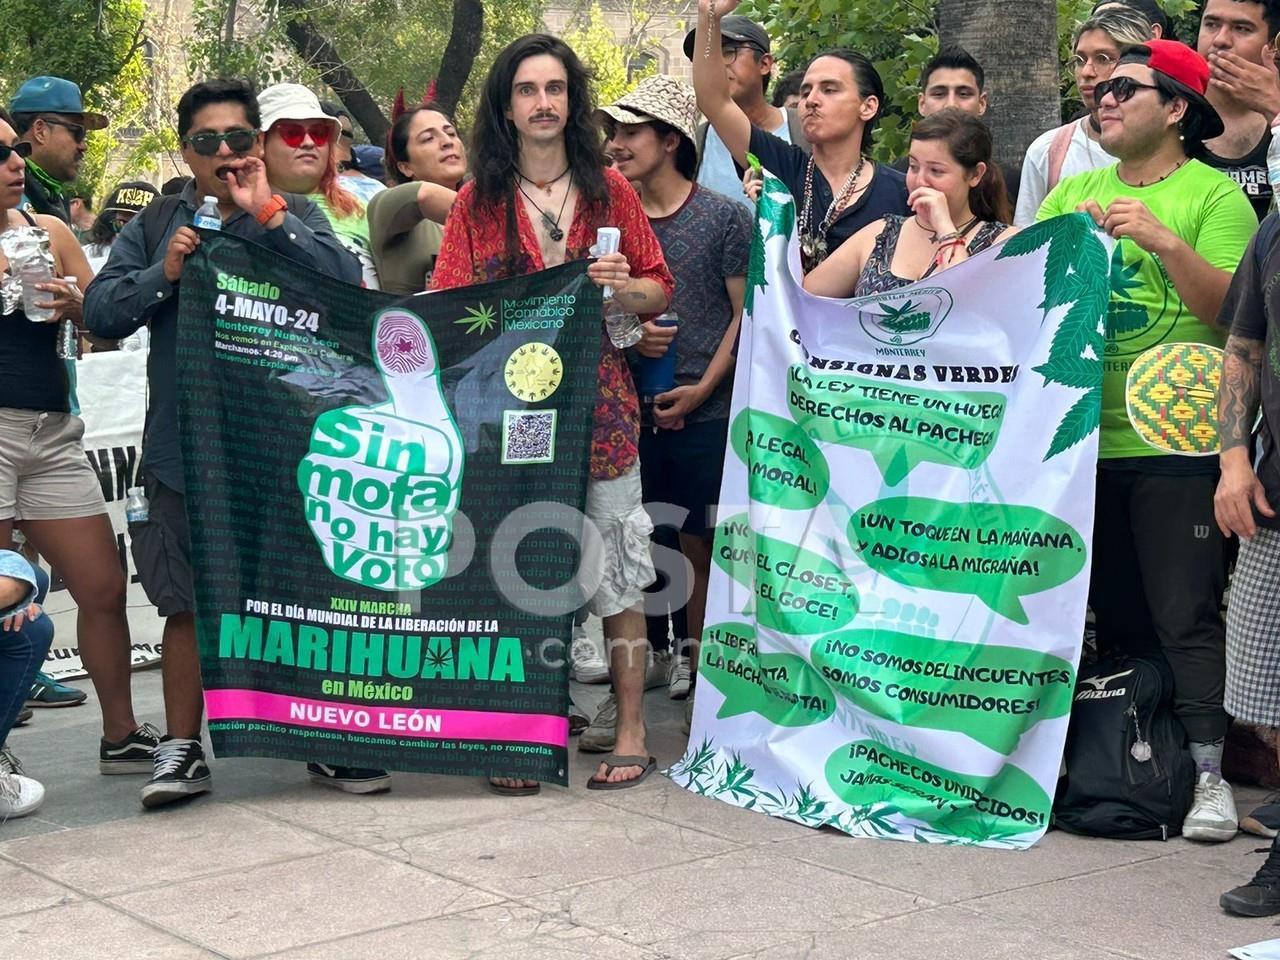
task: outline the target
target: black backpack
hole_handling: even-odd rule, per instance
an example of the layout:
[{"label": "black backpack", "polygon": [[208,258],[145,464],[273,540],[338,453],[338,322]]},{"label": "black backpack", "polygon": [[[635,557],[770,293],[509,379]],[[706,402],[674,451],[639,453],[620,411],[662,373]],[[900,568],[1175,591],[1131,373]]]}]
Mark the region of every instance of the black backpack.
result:
[{"label": "black backpack", "polygon": [[1054,809],[1054,825],[1070,833],[1125,839],[1165,839],[1180,834],[1182,822],[1190,808],[1196,775],[1184,728],[1171,711],[1173,675],[1163,657],[1148,658],[1109,656],[1081,668],[1075,693],[1065,752],[1066,771],[1059,783]]}]

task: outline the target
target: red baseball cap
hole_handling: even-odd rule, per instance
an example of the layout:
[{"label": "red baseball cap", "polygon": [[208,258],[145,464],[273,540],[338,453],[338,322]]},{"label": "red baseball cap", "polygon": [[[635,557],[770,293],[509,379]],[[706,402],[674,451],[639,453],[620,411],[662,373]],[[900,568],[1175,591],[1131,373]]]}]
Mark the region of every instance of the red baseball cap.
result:
[{"label": "red baseball cap", "polygon": [[1205,121],[1202,136],[1207,140],[1221,135],[1225,131],[1221,118],[1205,96],[1210,76],[1209,66],[1206,60],[1193,49],[1177,40],[1153,39],[1143,44],[1127,48],[1120,58],[1119,63],[1140,63],[1163,75],[1173,82],[1179,93],[1194,108],[1200,111]]}]

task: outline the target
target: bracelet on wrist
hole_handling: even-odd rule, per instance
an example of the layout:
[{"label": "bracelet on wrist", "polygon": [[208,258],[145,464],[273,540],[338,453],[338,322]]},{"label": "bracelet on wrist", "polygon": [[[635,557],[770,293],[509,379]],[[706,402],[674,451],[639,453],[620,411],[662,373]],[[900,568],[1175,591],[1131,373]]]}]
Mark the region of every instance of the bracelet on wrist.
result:
[{"label": "bracelet on wrist", "polygon": [[936,242],[940,245],[950,242],[963,241],[965,236],[961,231],[957,230],[938,237]]},{"label": "bracelet on wrist", "polygon": [[260,225],[265,226],[277,213],[287,209],[287,202],[278,194],[274,194],[259,210],[254,217]]}]

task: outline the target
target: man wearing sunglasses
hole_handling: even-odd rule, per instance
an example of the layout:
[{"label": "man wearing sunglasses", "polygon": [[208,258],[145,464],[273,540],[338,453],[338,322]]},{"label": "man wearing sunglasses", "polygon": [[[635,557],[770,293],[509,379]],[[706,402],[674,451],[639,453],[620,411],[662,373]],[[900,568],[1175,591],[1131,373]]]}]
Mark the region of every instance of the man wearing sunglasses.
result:
[{"label": "man wearing sunglasses", "polygon": [[266,175],[257,96],[250,84],[236,80],[214,80],[194,85],[180,99],[177,110],[182,155],[194,178],[180,195],[160,197],[124,226],[112,247],[106,264],[86,291],[84,311],[89,329],[101,336],[120,340],[147,324],[152,337],[148,365],[149,400],[141,460],[142,482],[151,505],[147,521],[131,524],[132,548],[140,582],[165,621],[162,663],[168,733],[154,749],[154,775],[142,789],[143,806],[155,807],[208,791],[210,778],[200,742],[203,701],[194,623],[194,595],[177,406],[176,349],[179,285],[185,260],[202,242],[191,224],[204,195],[216,198],[224,232],[249,239],[280,256],[353,284],[360,282],[360,266],[337,239],[323,213],[306,198],[273,193]]},{"label": "man wearing sunglasses", "polygon": [[1184,836],[1198,841],[1226,841],[1236,833],[1237,816],[1231,790],[1220,774],[1227,720],[1223,705],[1226,668],[1220,604],[1224,590],[1225,542],[1213,515],[1219,460],[1162,454],[1142,441],[1125,412],[1125,379],[1135,357],[1158,343],[1193,342],[1223,345],[1218,315],[1236,268],[1257,224],[1252,208],[1233,180],[1197,159],[1204,141],[1221,135],[1224,123],[1206,97],[1211,71],[1202,56],[1176,41],[1152,40],[1124,51],[1109,78],[1094,85],[1102,145],[1119,163],[1066,178],[1045,198],[1038,220],[1082,210],[1117,241],[1111,267],[1112,293],[1106,322],[1090,604],[1096,613],[1098,647],[1109,653],[1163,654],[1174,674],[1173,711],[1187,731],[1198,774],[1191,808],[1181,828]]},{"label": "man wearing sunglasses", "polygon": [[[728,75],[730,96],[752,124],[808,151],[809,147],[797,109],[773,107],[765,97],[775,63],[768,33],[758,24],[747,17],[735,14],[723,17],[721,23],[721,52],[725,69]],[[719,135],[704,119],[697,128],[695,144],[700,158],[700,166],[697,178],[699,185],[737,200],[754,212],[755,200],[744,193],[742,180],[745,171],[738,167]],[[686,57],[693,61],[695,30],[689,30],[682,46]]]},{"label": "man wearing sunglasses", "polygon": [[69,195],[65,187],[77,178],[86,148],[87,131],[106,128],[109,120],[101,114],[84,111],[80,88],[70,80],[40,75],[24,82],[8,106],[20,141],[30,144],[31,153],[26,159],[27,172],[23,207],[40,214],[53,215],[70,224]]}]

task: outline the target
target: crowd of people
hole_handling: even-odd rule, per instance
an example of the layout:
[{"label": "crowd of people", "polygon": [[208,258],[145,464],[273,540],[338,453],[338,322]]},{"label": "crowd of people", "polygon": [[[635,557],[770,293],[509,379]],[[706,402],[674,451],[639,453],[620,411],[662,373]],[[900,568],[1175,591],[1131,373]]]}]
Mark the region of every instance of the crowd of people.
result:
[{"label": "crowd of people", "polygon": [[[98,482],[82,452],[72,361],[56,357],[56,323],[29,323],[7,273],[0,337],[0,548],[21,539],[60,572],[79,608],[77,639],[102,712],[101,773],[148,773],[141,802],[153,807],[208,791],[211,777],[201,744],[202,700],[174,368],[178,290],[185,260],[202,242],[192,220],[204,197],[215,197],[224,230],[333,277],[402,295],[465,286],[590,258],[588,276],[644,322],[635,346],[616,348],[603,325],[586,512],[601,533],[599,554],[584,558],[603,578],[585,611],[602,619],[606,647],[574,643],[573,676],[613,685],[597,715],[579,722],[580,750],[605,754],[588,788],[625,789],[655,769],[645,739],[644,690],[661,684],[691,712],[756,194],[749,153],[780,179],[795,200],[805,290],[840,299],[888,291],[947,270],[1039,220],[1083,210],[1115,241],[1123,282],[1113,281],[1103,391],[1090,600],[1099,650],[1165,658],[1174,676],[1174,711],[1186,731],[1198,778],[1182,835],[1197,841],[1228,841],[1241,825],[1221,764],[1229,721],[1280,729],[1280,517],[1280,456],[1270,423],[1280,421],[1280,369],[1272,358],[1273,279],[1280,270],[1280,233],[1265,228],[1279,171],[1271,124],[1280,121],[1280,4],[1271,0],[1206,0],[1194,44],[1180,43],[1154,0],[1103,0],[1074,31],[1069,62],[1081,100],[1080,116],[1037,137],[1017,167],[996,163],[983,66],[966,50],[947,46],[923,70],[908,154],[892,165],[870,157],[886,90],[873,62],[855,50],[832,49],[779,78],[770,35],[727,0],[702,0],[684,44],[694,83],[658,75],[598,109],[587,68],[563,41],[540,33],[512,42],[492,64],[466,137],[447,108],[428,102],[397,113],[384,148],[356,144],[350,113],[297,83],[257,90],[234,78],[194,84],[177,103],[177,133],[189,175],[158,190],[142,180],[119,184],[98,212],[71,191],[89,134],[107,119],[84,109],[78,87],[54,76],[27,80],[0,116],[0,206],[5,230],[40,227],[49,235],[56,278],[40,286],[59,320],[72,319],[98,349],[146,333],[149,397],[141,465],[150,518],[130,528],[138,578],[165,621],[163,656],[166,732],[136,719],[131,702],[124,580]],[[1163,455],[1142,442],[1125,415],[1126,341],[1145,329],[1163,341],[1225,344],[1220,459]],[[44,583],[17,554],[0,554],[0,745],[25,708],[77,704],[85,695],[40,673],[53,633],[38,603]],[[1222,895],[1224,909],[1250,915],[1280,914],[1280,845],[1251,882]],[[0,817],[25,815],[39,806],[44,788],[0,747]],[[357,794],[389,789],[387,772],[310,762],[312,780]],[[662,356],[677,343],[676,386],[642,404],[635,383],[644,360]],[[688,563],[687,604],[656,585],[653,544],[680,551]],[[1272,838],[1280,831],[1280,803],[1244,817],[1245,827]],[[621,250],[598,258],[591,247],[601,225],[621,227]],[[538,782],[491,777],[489,787],[505,796],[538,793]],[[1240,539],[1226,618],[1221,611],[1236,538]]]}]

